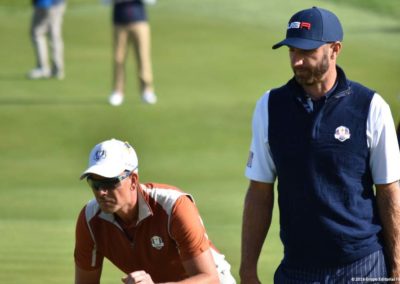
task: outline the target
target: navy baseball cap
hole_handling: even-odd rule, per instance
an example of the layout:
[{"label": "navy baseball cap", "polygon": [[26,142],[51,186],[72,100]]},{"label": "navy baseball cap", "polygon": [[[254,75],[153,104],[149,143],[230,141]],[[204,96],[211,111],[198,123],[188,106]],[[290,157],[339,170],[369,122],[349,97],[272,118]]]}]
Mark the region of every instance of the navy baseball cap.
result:
[{"label": "navy baseball cap", "polygon": [[286,34],[286,38],[282,41],[272,46],[272,48],[276,49],[284,45],[301,49],[308,50],[315,49],[329,42],[342,41],[343,39],[343,30],[340,22],[336,15],[329,11],[318,7],[312,7],[312,8],[300,11],[293,15],[289,21]]}]

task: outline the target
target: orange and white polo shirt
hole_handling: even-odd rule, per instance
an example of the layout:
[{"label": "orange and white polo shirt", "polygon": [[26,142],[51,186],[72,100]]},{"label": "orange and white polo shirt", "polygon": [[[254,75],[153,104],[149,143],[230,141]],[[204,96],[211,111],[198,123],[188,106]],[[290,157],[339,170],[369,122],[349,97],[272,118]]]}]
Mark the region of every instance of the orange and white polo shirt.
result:
[{"label": "orange and white polo shirt", "polygon": [[78,218],[76,229],[76,240],[74,256],[76,265],[85,270],[93,270],[101,267],[104,257],[108,259],[117,267],[127,274],[139,270],[144,270],[151,275],[153,281],[178,281],[188,277],[181,262],[195,257],[210,248],[217,265],[219,260],[223,261],[223,256],[218,253],[208,238],[198,211],[191,196],[174,187],[166,185],[149,183],[141,185],[138,189],[138,222],[129,227],[122,227],[114,214],[107,214],[101,211],[96,199],[92,199],[82,210]]}]

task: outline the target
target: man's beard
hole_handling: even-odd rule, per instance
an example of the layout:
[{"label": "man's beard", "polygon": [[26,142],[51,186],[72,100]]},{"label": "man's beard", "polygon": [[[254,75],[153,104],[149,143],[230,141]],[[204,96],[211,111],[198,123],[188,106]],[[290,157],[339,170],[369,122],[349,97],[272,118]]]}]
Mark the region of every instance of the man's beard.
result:
[{"label": "man's beard", "polygon": [[329,68],[329,62],[328,53],[324,54],[321,62],[315,67],[300,67],[292,68],[294,73],[295,78],[298,83],[303,86],[311,86],[318,82],[321,82],[324,75],[325,75]]}]

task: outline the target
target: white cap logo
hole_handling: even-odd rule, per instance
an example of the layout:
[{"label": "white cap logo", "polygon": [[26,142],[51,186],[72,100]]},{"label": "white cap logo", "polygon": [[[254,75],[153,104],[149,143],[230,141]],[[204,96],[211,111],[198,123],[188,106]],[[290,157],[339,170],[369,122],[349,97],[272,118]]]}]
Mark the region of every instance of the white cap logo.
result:
[{"label": "white cap logo", "polygon": [[334,137],[341,142],[343,142],[351,138],[349,137],[351,136],[349,128],[348,128],[344,126],[340,126],[336,128],[335,132]]},{"label": "white cap logo", "polygon": [[107,155],[106,156],[106,151],[104,150],[98,150],[95,154],[94,160],[95,159],[97,161],[99,161],[101,159],[105,159]]},{"label": "white cap logo", "polygon": [[154,236],[151,238],[151,242],[152,246],[158,250],[161,250],[163,248],[164,244],[162,238],[158,236]]}]

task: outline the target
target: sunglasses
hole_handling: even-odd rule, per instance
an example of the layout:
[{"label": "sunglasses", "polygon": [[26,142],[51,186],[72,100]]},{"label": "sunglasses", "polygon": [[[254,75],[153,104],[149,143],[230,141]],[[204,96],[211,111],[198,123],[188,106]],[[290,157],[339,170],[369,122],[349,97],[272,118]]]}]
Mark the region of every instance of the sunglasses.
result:
[{"label": "sunglasses", "polygon": [[126,171],[121,175],[113,178],[101,179],[100,180],[94,179],[90,176],[89,175],[86,179],[90,187],[94,190],[98,191],[101,189],[109,190],[113,190],[117,189],[121,181],[129,177],[132,172],[130,171]]}]

